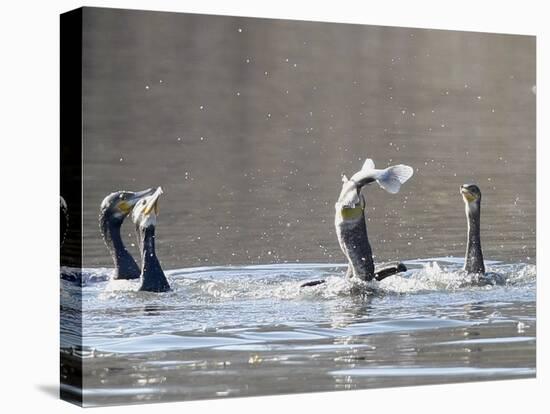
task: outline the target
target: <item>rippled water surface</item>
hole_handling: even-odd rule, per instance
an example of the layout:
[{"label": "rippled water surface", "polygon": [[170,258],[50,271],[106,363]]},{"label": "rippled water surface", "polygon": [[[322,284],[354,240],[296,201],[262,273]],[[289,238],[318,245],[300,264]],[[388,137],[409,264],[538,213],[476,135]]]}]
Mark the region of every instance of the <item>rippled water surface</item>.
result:
[{"label": "rippled water surface", "polygon": [[[488,269],[505,279],[505,285],[478,285],[460,271],[460,260],[446,259],[407,262],[410,271],[363,287],[362,294],[350,294],[351,282],[343,277],[343,265],[318,264],[191,268],[166,272],[174,290],[161,294],[137,292],[138,282],[109,280],[110,269],[93,269],[84,274],[82,287],[84,346],[81,351],[70,351],[84,357],[85,403],[89,405],[204,398],[347,389],[478,380],[534,377],[535,373],[535,269],[534,265],[491,263]],[[63,281],[63,295],[78,294],[78,283]],[[325,277],[327,284],[300,289],[301,282]],[[69,321],[62,336],[67,339],[71,334]]]}]

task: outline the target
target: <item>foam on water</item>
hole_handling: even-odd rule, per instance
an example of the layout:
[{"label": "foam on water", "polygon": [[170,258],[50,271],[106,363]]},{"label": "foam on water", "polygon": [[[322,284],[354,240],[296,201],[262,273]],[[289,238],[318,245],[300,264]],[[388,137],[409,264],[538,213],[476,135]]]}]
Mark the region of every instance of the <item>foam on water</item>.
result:
[{"label": "foam on water", "polygon": [[[294,264],[191,268],[165,271],[171,283],[172,293],[184,290],[216,299],[265,298],[291,299],[312,297],[329,299],[343,295],[348,296],[351,289],[363,289],[367,293],[416,293],[430,291],[453,291],[461,289],[489,289],[496,284],[516,285],[534,283],[536,279],[536,266],[531,264],[498,264],[489,261],[487,283],[479,284],[474,276],[466,274],[461,270],[461,260],[439,259],[417,260],[406,262],[410,270],[378,282],[365,283],[348,279],[342,276],[345,265],[337,264]],[[72,281],[86,286],[104,282],[109,282],[101,288],[105,294],[134,292],[138,290],[140,284],[139,280],[110,280],[111,269],[99,268],[85,269],[81,276],[74,270],[64,273],[72,275]],[[326,280],[325,284],[299,289],[303,282],[321,278]]]},{"label": "foam on water", "polygon": [[[260,329],[270,332],[284,331],[288,333],[286,340],[296,340],[302,329],[329,329],[321,336],[328,337],[363,334],[386,329],[396,330],[396,320],[410,320],[405,329],[419,329],[419,321],[428,321],[426,325],[429,329],[436,329],[445,320],[464,320],[464,314],[457,319],[465,304],[488,301],[502,307],[519,300],[534,301],[535,295],[536,267],[528,264],[503,264],[489,261],[489,271],[498,274],[504,285],[480,284],[460,270],[461,261],[456,259],[435,259],[407,261],[408,271],[388,278],[380,282],[356,282],[344,277],[345,264],[279,264],[247,266],[204,267],[166,271],[172,290],[161,294],[138,291],[140,280],[110,280],[111,269],[86,269],[80,276],[72,269],[65,269],[63,274],[71,276],[63,282],[62,294],[66,299],[63,305],[71,307],[71,299],[82,286],[83,325],[85,336],[91,338],[132,338],[136,345],[149,349],[147,336],[161,334],[174,335],[192,334],[203,335],[225,329],[244,329],[248,335],[258,335],[250,330]],[[316,286],[300,288],[303,281],[323,279],[327,282]],[[492,314],[492,319],[505,318],[501,311]],[[365,320],[369,323],[363,328],[356,322]],[[178,337],[175,342],[184,348],[182,338]],[[283,335],[279,332],[271,338],[283,339]],[[384,326],[374,322],[379,319],[384,320]]]}]

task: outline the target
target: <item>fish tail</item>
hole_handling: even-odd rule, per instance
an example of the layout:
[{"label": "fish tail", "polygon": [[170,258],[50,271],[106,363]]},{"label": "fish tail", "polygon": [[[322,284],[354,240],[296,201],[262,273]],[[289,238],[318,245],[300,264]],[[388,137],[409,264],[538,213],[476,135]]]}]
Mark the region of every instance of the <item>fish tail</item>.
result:
[{"label": "fish tail", "polygon": [[405,165],[397,165],[386,168],[377,178],[377,181],[381,187],[390,193],[394,194],[399,192],[401,185],[411,178],[414,172],[413,168],[409,166]]}]

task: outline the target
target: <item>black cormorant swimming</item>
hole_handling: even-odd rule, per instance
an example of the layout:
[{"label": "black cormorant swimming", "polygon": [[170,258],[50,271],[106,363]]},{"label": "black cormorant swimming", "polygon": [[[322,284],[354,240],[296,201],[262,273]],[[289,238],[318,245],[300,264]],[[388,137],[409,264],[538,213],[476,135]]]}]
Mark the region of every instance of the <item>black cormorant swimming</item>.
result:
[{"label": "black cormorant swimming", "polygon": [[381,280],[407,268],[402,264],[393,265],[380,270],[377,278],[372,253],[368,237],[365,216],[365,209],[366,203],[364,195],[361,191],[364,186],[375,181],[385,190],[393,194],[397,193],[402,185],[413,175],[413,169],[405,165],[392,166],[382,170],[376,169],[374,163],[371,159],[367,159],[360,171],[355,173],[349,180],[344,174],[342,178],[343,183],[340,195],[335,205],[335,222],[336,232],[341,249],[348,261],[347,275],[365,281],[369,281],[374,279]]},{"label": "black cormorant swimming", "polygon": [[64,242],[68,227],[69,223],[69,217],[67,204],[63,197],[61,195],[60,197],[60,246],[62,246]]},{"label": "black cormorant swimming", "polygon": [[126,248],[122,240],[120,232],[122,224],[124,220],[132,210],[136,203],[144,197],[152,195],[156,190],[152,188],[139,192],[123,191],[119,191],[112,193],[106,197],[101,204],[99,219],[100,229],[105,243],[112,257],[115,267],[113,277],[115,279],[134,279],[139,278],[141,273],[140,269],[131,255]]},{"label": "black cormorant swimming", "polygon": [[478,186],[474,184],[465,184],[460,187],[460,194],[461,192],[465,205],[465,209],[468,226],[468,236],[464,270],[468,273],[481,275],[485,275],[485,269],[481,245],[480,234],[480,220],[481,198],[481,192]]},{"label": "black cormorant swimming", "polygon": [[[360,171],[356,173],[349,179],[343,174],[342,179],[342,188],[338,199],[335,205],[335,224],[336,232],[341,249],[348,261],[347,276],[365,281],[370,281],[374,279],[380,281],[387,277],[407,270],[406,266],[399,262],[391,263],[375,268],[371,246],[369,242],[365,217],[365,208],[366,204],[364,195],[361,191],[364,186],[376,181],[381,187],[390,193],[395,194],[400,190],[401,185],[407,181],[413,174],[413,170],[410,166],[402,165],[393,166],[383,169],[375,169],[374,161],[367,159]],[[324,283],[323,279],[304,283],[301,287]]]},{"label": "black cormorant swimming", "polygon": [[142,281],[141,286],[139,290],[153,292],[164,292],[170,290],[170,286],[166,278],[156,254],[155,247],[155,229],[158,212],[158,201],[160,196],[163,192],[160,186],[152,194],[141,199],[135,206],[132,213],[132,220],[135,224],[141,253],[142,265],[141,277]]}]

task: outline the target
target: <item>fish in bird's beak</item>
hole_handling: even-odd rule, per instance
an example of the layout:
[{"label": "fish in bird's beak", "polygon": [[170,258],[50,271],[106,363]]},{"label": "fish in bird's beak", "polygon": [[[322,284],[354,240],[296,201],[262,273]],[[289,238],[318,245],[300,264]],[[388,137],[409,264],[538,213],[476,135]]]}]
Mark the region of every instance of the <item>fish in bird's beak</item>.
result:
[{"label": "fish in bird's beak", "polygon": [[127,196],[125,200],[121,200],[118,206],[122,211],[126,210],[127,214],[142,198],[150,196],[155,192],[155,188],[150,188],[139,192],[131,193]]},{"label": "fish in bird's beak", "polygon": [[158,205],[158,200],[161,194],[163,194],[163,191],[161,187],[158,187],[152,195],[148,197],[143,214],[145,215],[149,215],[154,208],[154,211],[157,216],[159,212]]},{"label": "fish in bird's beak", "polygon": [[153,192],[153,193],[139,200],[134,209],[132,213],[132,218],[133,222],[141,227],[147,227],[156,224],[156,217],[159,213],[158,201],[163,192],[162,188],[158,186]]},{"label": "fish in bird's beak", "polygon": [[361,188],[373,182],[377,182],[381,188],[392,194],[398,193],[402,185],[412,177],[414,173],[413,167],[401,164],[388,167],[384,169],[376,169],[372,159],[366,159],[360,171],[356,172],[349,180],[344,173],[342,176],[342,189],[336,205],[337,210],[344,208],[353,209],[359,207],[363,207],[360,195]]}]

